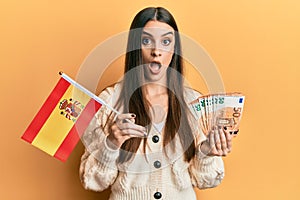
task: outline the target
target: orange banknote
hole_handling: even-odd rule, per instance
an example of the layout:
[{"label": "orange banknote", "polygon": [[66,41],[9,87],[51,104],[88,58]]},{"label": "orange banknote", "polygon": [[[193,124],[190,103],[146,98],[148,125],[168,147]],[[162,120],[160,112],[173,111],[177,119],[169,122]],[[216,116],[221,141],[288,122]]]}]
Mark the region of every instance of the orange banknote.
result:
[{"label": "orange banknote", "polygon": [[240,93],[228,93],[224,94],[213,94],[202,96],[190,103],[191,106],[194,113],[197,117],[200,124],[203,132],[207,135],[210,130],[214,127],[218,126],[219,127],[224,127],[228,130],[233,134],[236,135],[239,130],[239,127],[242,115],[244,104],[245,96]]}]

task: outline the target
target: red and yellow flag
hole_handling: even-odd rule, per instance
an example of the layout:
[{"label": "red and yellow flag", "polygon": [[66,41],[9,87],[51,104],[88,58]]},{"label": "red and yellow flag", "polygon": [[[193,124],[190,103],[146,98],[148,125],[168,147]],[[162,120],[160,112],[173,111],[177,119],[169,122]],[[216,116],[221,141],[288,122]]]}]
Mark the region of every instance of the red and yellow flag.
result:
[{"label": "red and yellow flag", "polygon": [[92,118],[102,105],[101,102],[97,101],[92,97],[91,93],[74,81],[64,74],[60,73],[62,76],[59,81],[30,124],[21,138],[40,149],[62,161],[66,161],[68,157],[78,142],[81,136],[84,132]]}]

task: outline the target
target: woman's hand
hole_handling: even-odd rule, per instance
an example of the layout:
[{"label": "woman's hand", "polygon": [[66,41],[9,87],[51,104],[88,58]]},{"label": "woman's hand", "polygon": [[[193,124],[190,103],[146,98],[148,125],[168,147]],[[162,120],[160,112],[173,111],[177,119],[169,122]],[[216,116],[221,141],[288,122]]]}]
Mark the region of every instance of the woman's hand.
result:
[{"label": "woman's hand", "polygon": [[225,126],[224,128],[218,127],[214,127],[214,129],[208,133],[207,140],[201,143],[200,149],[203,154],[210,156],[225,156],[229,153],[231,152],[232,146],[232,137],[233,137],[226,128]]},{"label": "woman's hand", "polygon": [[146,135],[146,131],[145,127],[135,124],[135,114],[127,113],[125,114],[119,114],[116,119],[114,123],[112,124],[110,129],[111,131],[107,138],[108,138],[110,142],[106,143],[113,149],[120,148],[123,143],[130,138],[135,137],[145,137]]}]

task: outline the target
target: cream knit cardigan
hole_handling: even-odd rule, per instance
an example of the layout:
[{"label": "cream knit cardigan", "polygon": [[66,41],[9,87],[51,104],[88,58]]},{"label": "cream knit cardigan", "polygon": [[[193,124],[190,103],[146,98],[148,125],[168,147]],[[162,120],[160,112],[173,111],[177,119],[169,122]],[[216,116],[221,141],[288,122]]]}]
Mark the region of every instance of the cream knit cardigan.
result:
[{"label": "cream knit cardigan", "polygon": [[[183,160],[183,151],[178,137],[175,138],[176,146],[176,153],[165,146],[168,156],[164,153],[162,142],[163,140],[162,135],[152,127],[146,144],[146,153],[143,152],[143,141],[133,159],[125,164],[117,164],[116,161],[119,155],[119,150],[114,150],[108,147],[106,139],[108,132],[103,126],[106,122],[111,111],[103,105],[92,120],[84,135],[82,140],[86,148],[81,160],[80,169],[80,178],[85,189],[96,191],[101,191],[111,186],[112,192],[110,196],[110,200],[146,200],[155,199],[178,200],[194,200],[196,197],[193,187],[197,187],[201,189],[214,187],[221,183],[224,176],[224,165],[221,157],[212,157],[206,156],[201,153],[199,148],[201,141],[205,140],[203,133],[197,127],[196,144],[196,156],[188,163]],[[113,87],[109,87],[100,94],[100,97],[113,107],[120,92],[120,84],[117,84]],[[200,94],[192,90],[187,88],[185,92],[185,98],[188,103],[197,98]],[[154,135],[159,136],[159,141],[156,143],[151,140]]]}]

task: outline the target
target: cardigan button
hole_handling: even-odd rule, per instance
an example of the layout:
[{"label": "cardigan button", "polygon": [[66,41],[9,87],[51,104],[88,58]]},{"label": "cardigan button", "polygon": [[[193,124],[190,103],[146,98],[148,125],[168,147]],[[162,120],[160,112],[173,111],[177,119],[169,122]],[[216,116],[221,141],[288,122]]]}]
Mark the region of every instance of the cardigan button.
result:
[{"label": "cardigan button", "polygon": [[161,166],[161,162],[159,161],[155,161],[154,164],[155,169],[156,168],[160,168]]},{"label": "cardigan button", "polygon": [[152,137],[152,141],[155,143],[158,143],[159,141],[159,136],[155,135]]},{"label": "cardigan button", "polygon": [[154,195],[154,198],[157,199],[161,199],[162,198],[162,194],[160,192],[156,192]]}]

